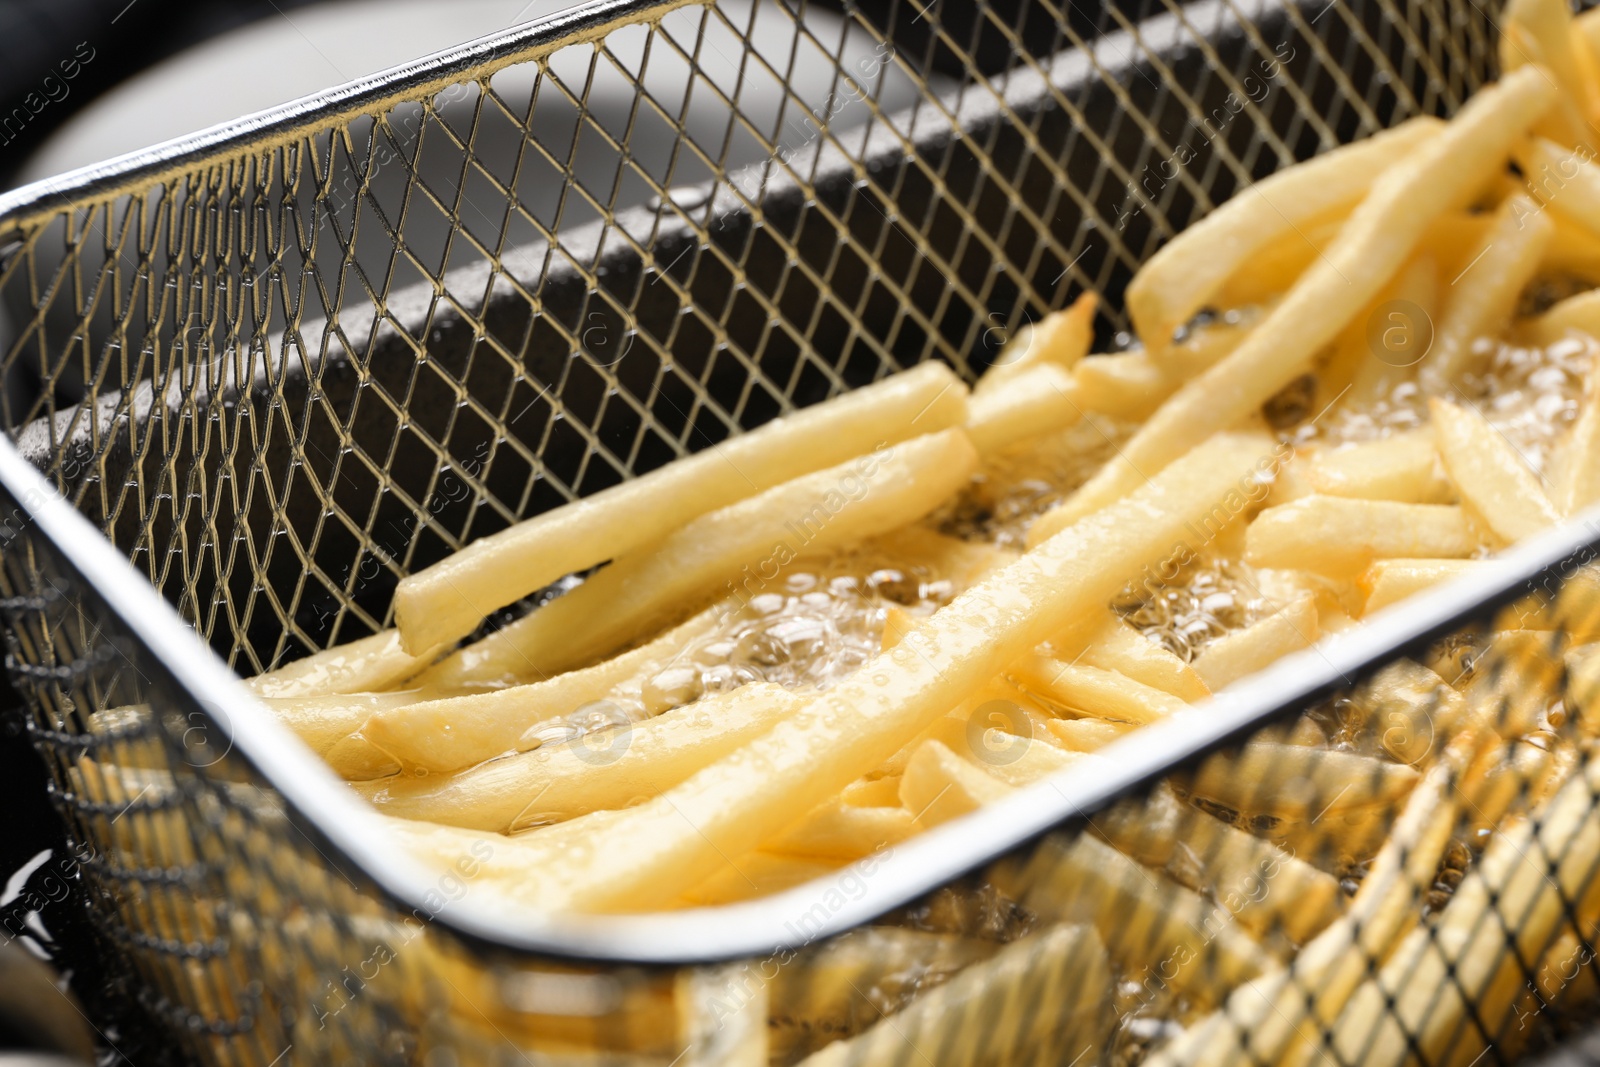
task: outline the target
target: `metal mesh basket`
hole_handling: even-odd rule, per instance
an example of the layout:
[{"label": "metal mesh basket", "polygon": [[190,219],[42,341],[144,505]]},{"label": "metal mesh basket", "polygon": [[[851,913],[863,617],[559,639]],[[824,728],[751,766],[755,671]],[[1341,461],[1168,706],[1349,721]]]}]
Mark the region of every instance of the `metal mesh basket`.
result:
[{"label": "metal mesh basket", "polygon": [[[1593,1007],[1600,903],[1600,767],[1586,755],[1597,712],[1587,645],[1599,637],[1592,522],[1512,551],[1491,582],[1426,595],[1328,650],[1307,652],[1216,701],[1207,715],[1151,726],[1116,756],[821,880],[750,904],[653,916],[561,919],[494,911],[474,890],[476,864],[428,871],[393,853],[351,794],[248,699],[235,679],[384,626],[396,580],[474,539],[801,407],[929,358],[981,370],[1012,330],[1088,288],[1106,297],[1101,342],[1115,345],[1122,286],[1154,247],[1250,179],[1419,113],[1449,114],[1493,71],[1493,16],[1462,0],[1120,0],[1093,6],[1043,0],[660,3],[604,0],[284,109],[0,200],[6,446],[0,449],[4,589],[12,674],[28,699],[27,733],[48,760],[93,908],[182,1048],[204,1063],[332,1062],[713,1064],[794,1063],[835,1041],[827,1063],[1129,1063],[1209,1045],[1210,1061],[1460,1062],[1517,1056]],[[1516,741],[1449,746],[1460,693]],[[1420,718],[1383,702],[1396,685],[1438,698]],[[1336,757],[1371,769],[1326,787]]]}]

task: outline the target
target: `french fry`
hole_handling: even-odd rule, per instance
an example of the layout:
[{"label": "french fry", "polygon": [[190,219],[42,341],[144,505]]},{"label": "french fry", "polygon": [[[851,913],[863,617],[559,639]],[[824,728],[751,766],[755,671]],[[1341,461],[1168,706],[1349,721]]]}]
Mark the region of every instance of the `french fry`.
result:
[{"label": "french fry", "polygon": [[1552,465],[1553,503],[1563,516],[1570,518],[1587,508],[1600,503],[1600,358],[1592,363],[1586,378],[1578,418],[1562,443]]},{"label": "french fry", "polygon": [[415,702],[424,692],[416,689],[392,692],[326,693],[312,696],[260,698],[278,720],[288,727],[319,755],[326,755],[335,745],[360,729],[374,712]]},{"label": "french fry", "polygon": [[1204,648],[1191,665],[1213,693],[1265,667],[1284,655],[1312,646],[1320,637],[1317,603],[1314,597],[1307,595],[1296,598],[1273,613],[1241,629],[1225,635]]},{"label": "french fry", "polygon": [[[1542,314],[1526,322],[1520,333],[1529,343],[1543,347],[1552,345],[1567,339],[1574,334],[1600,339],[1600,290],[1590,289],[1571,296],[1553,305]],[[1600,222],[1600,204],[1596,204],[1596,219]],[[1595,191],[1600,198],[1600,188]]]},{"label": "french fry", "polygon": [[1410,766],[1418,766],[1450,737],[1454,735],[1466,710],[1466,702],[1462,695],[1434,672],[1412,660],[1401,659],[1386,666],[1359,690],[1351,705],[1352,712],[1363,715],[1379,737],[1380,744],[1395,760]]},{"label": "french fry", "polygon": [[1112,671],[1069,663],[1041,656],[1025,657],[1012,667],[1011,673],[1026,687],[1068,708],[1097,717],[1144,725],[1170,715],[1186,706],[1183,700]]},{"label": "french fry", "polygon": [[572,712],[589,703],[605,698],[614,688],[656,666],[666,665],[697,639],[711,632],[721,621],[727,607],[718,604],[635,649],[589,667],[524,685],[472,694],[389,704],[375,710],[359,727],[364,737],[406,766],[440,774],[469,767],[518,748],[525,733],[538,724]]},{"label": "french fry", "polygon": [[1408,504],[1315,495],[1264,510],[1247,529],[1245,559],[1258,567],[1298,569],[1340,576],[1354,575],[1380,558],[1464,558],[1474,554],[1482,541],[1461,508],[1453,505]]},{"label": "french fry", "polygon": [[596,810],[624,808],[641,799],[655,797],[764,733],[804,703],[803,696],[766,683],[756,683],[670,711],[653,719],[485,763],[455,774],[405,777],[356,788],[381,811],[397,817],[426,820],[479,830],[507,833],[532,825],[561,822]]},{"label": "french fry", "polygon": [[986,455],[1001,451],[1027,438],[1069,427],[1081,419],[1084,411],[1080,388],[1073,374],[1052,363],[1042,363],[1028,368],[973,396],[966,430],[977,450]]},{"label": "french fry", "polygon": [[1195,702],[1210,696],[1210,690],[1192,667],[1159,643],[1146,637],[1108,611],[1100,627],[1093,631],[1086,645],[1074,662],[1087,667],[1116,672],[1130,679],[1169,694],[1187,702]]},{"label": "french fry", "polygon": [[1561,931],[1572,903],[1592,896],[1594,867],[1600,860],[1600,813],[1593,801],[1600,784],[1600,764],[1589,764],[1584,773],[1568,782],[1534,821],[1522,820],[1496,834],[1478,863],[1469,870],[1432,927],[1414,932],[1381,971],[1358,991],[1339,1018],[1333,1034],[1335,1054],[1346,1055],[1357,1049],[1363,1064],[1403,1064],[1419,1056],[1426,1062],[1469,1062],[1481,1051],[1483,1036],[1497,1034],[1523,981],[1523,961],[1537,958]]},{"label": "french fry", "polygon": [[943,983],[967,967],[992,957],[999,946],[990,941],[887,926],[859,928],[802,950],[776,972],[769,983],[773,1051],[778,1062],[791,1062],[837,1039],[853,1037],[879,1018],[881,1013],[899,1011],[917,995]]},{"label": "french fry", "polygon": [[1346,327],[1331,362],[1319,377],[1327,379],[1319,397],[1323,405],[1337,401],[1343,389],[1343,407],[1361,410],[1390,399],[1399,386],[1416,378],[1416,365],[1438,340],[1434,324],[1438,319],[1441,295],[1438,264],[1433,256],[1423,251],[1413,258],[1375,298],[1369,308]]},{"label": "french fry", "polygon": [[1307,458],[1305,470],[1307,480],[1313,492],[1325,495],[1413,503],[1453,503],[1454,495],[1451,483],[1445,478],[1431,428],[1425,428],[1336,449],[1319,449]]},{"label": "french fry", "polygon": [[1556,91],[1537,68],[1524,68],[1475,95],[1437,136],[1425,139],[1379,177],[1325,255],[1312,265],[1255,331],[1225,359],[1178,391],[1074,496],[1059,506],[1051,526],[1059,528],[1120,498],[1220,428],[1235,425],[1308,368],[1319,349],[1332,340],[1410,256],[1432,220],[1451,208],[1459,207],[1503,165],[1511,146],[1549,106]]},{"label": "french fry", "polygon": [[[1304,1038],[1320,1032],[1318,1021],[1335,1019],[1368,975],[1373,961],[1384,961],[1415,920],[1418,902],[1432,884],[1439,859],[1454,828],[1456,801],[1449,788],[1457,768],[1443,762],[1432,769],[1413,794],[1346,911],[1306,945],[1292,961],[1240,986],[1228,996],[1224,1007],[1191,1024],[1183,1034],[1146,1060],[1153,1067],[1215,1067],[1243,1060],[1276,1064]],[[1454,752],[1461,760],[1469,757],[1464,744]]]},{"label": "french fry", "polygon": [[260,697],[284,700],[347,693],[376,692],[400,683],[426,666],[442,648],[442,644],[415,656],[403,650],[397,631],[388,630],[316,653],[274,670],[246,680],[245,684]]},{"label": "french fry", "polygon": [[798,824],[768,844],[764,851],[783,855],[804,856],[850,862],[906,839],[919,828],[911,812],[900,806],[862,807],[836,800],[823,805],[808,815]]},{"label": "french fry", "polygon": [[624,824],[599,833],[584,856],[557,856],[518,886],[525,898],[551,908],[627,909],[680,893],[712,873],[724,855],[742,855],[778,834],[798,817],[887,760],[900,746],[1083,611],[1106,604],[1132,574],[1193,536],[1187,526],[1248,477],[1265,444],[1259,437],[1221,435],[1197,449],[1127,499],[992,574],[961,594],[897,647],[829,690],[728,760],[708,768],[650,803],[627,810]]},{"label": "french fry", "polygon": [[1507,200],[1496,212],[1494,224],[1486,235],[1481,257],[1452,282],[1438,321],[1432,346],[1420,366],[1420,382],[1423,390],[1437,397],[1451,392],[1463,373],[1476,369],[1474,342],[1479,338],[1504,332],[1522,291],[1536,271],[1553,234],[1554,225],[1530,198],[1519,194]]},{"label": "french fry", "polygon": [[1187,785],[1193,795],[1236,811],[1268,814],[1278,818],[1296,820],[1345,812],[1353,809],[1393,803],[1414,788],[1420,775],[1410,766],[1336,750],[1253,740],[1242,745],[1236,753],[1219,753],[1204,760],[1193,773]]},{"label": "french fry", "polygon": [[1142,350],[1093,356],[1080,362],[1074,369],[1073,379],[1078,389],[1078,400],[1085,408],[1126,420],[1143,420],[1158,408],[1180,385],[1181,381],[1171,377]]},{"label": "french fry", "polygon": [[1560,516],[1531,469],[1503,435],[1495,431],[1479,413],[1434,396],[1429,404],[1442,461],[1463,497],[1496,535],[1508,543],[1524,539],[1560,522]]},{"label": "french fry", "polygon": [[[907,1007],[881,1020],[858,1036],[831,1044],[800,1062],[799,1067],[844,1067],[917,1062],[936,1067],[985,1067],[996,1064],[1027,1065],[1066,1064],[1104,1047],[1115,1020],[1110,1006],[1111,976],[1106,950],[1092,928],[1055,924],[1007,945],[988,960],[974,964],[920,996]],[[1035,1005],[1050,1005],[1050,1010],[1036,1010]]]},{"label": "french fry", "polygon": [[972,761],[991,776],[1012,787],[1021,787],[1079,764],[1084,754],[1059,747],[1048,740],[1050,725],[1060,720],[1049,720],[1039,734],[1029,737],[1004,736],[998,739],[990,751],[973,753]]},{"label": "french fry", "polygon": [[1593,56],[1585,53],[1583,42],[1574,29],[1574,21],[1566,0],[1510,0],[1502,14],[1502,30],[1499,46],[1502,71],[1508,72],[1533,63],[1541,64],[1559,87],[1558,104],[1540,125],[1559,134],[1565,143],[1593,148],[1591,123],[1599,103]]},{"label": "french fry", "polygon": [[1068,371],[1088,353],[1093,337],[1093,320],[1098,307],[1098,297],[1091,291],[1085,291],[1067,308],[1049,313],[1037,323],[1022,327],[1004,346],[993,364],[985,371],[974,390],[974,400],[1038,366],[1051,365]]},{"label": "french fry", "polygon": [[1162,348],[1145,350],[1151,360],[1164,374],[1173,387],[1208,370],[1234,350],[1258,323],[1265,309],[1247,309],[1230,312],[1226,318],[1187,327],[1184,338]]},{"label": "french fry", "polygon": [[471,632],[485,616],[542,588],[561,577],[631,553],[668,536],[696,518],[880,448],[962,424],[966,418],[966,389],[946,367],[930,363],[791,415],[628,482],[474,542],[448,558],[402,580],[395,594],[396,620],[406,649],[414,651],[452,642]]},{"label": "french fry", "polygon": [[1398,559],[1376,560],[1363,573],[1358,583],[1367,594],[1364,613],[1375,612],[1433,586],[1491,567],[1488,562],[1468,559]]},{"label": "french fry", "polygon": [[1564,635],[1540,630],[1505,630],[1495,634],[1484,651],[1475,660],[1464,690],[1466,705],[1479,719],[1504,737],[1522,736],[1543,728],[1550,704],[1560,696],[1563,673],[1562,652],[1565,646]]},{"label": "french fry", "polygon": [[1127,856],[1150,867],[1163,870],[1190,889],[1212,895],[1258,937],[1280,932],[1300,944],[1312,938],[1343,911],[1343,897],[1336,879],[1268,842],[1184,804],[1169,788],[1160,787],[1145,801],[1125,801],[1091,818],[1090,828]]},{"label": "french fry", "polygon": [[826,876],[839,868],[839,863],[822,858],[757,852],[742,857],[685,894],[685,902],[697,906],[712,906],[728,904],[774,894]]},{"label": "french fry", "polygon": [[668,621],[686,605],[703,602],[746,569],[785,563],[803,552],[822,552],[921,518],[968,481],[978,456],[962,430],[949,430],[896,444],[891,452],[865,457],[785,483],[684,524],[647,552],[618,559],[574,589],[507,627],[441,661],[418,680],[423,685],[460,686],[551,674],[586,664]]},{"label": "french fry", "polygon": [[1383,174],[1440,134],[1440,123],[1425,120],[1408,123],[1370,139],[1335,150],[1301,166],[1284,170],[1247,188],[1169,242],[1140,269],[1126,291],[1127,310],[1137,332],[1152,352],[1167,348],[1176,330],[1209,303],[1224,280],[1274,242],[1298,236],[1301,227],[1323,215],[1351,208],[1372,190]]},{"label": "french fry", "polygon": [[899,804],[899,775],[886,775],[869,779],[863,778],[849,784],[841,791],[840,798],[844,803],[865,807],[893,806]]},{"label": "french fry", "polygon": [[957,755],[940,741],[931,739],[919,745],[908,762],[900,784],[900,804],[926,826],[938,825],[974,811],[1009,794],[1013,789]]},{"label": "french fry", "polygon": [[1054,719],[1047,724],[1048,731],[1070,751],[1085,753],[1094,752],[1136,728],[1135,724],[1096,719]]},{"label": "french fry", "polygon": [[1216,1003],[1229,989],[1262,973],[1271,959],[1225,908],[1174,882],[1165,875],[1136,862],[1088,832],[1073,835],[1058,833],[1041,840],[1024,866],[1014,874],[995,873],[996,885],[1046,922],[1087,922],[1097,928],[1113,960],[1126,972],[1169,984],[1203,1004]]}]

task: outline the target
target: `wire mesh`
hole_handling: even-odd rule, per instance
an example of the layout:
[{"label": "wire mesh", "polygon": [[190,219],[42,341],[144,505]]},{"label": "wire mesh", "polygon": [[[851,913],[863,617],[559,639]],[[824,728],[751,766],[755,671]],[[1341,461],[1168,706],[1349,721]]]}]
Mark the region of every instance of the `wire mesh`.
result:
[{"label": "wire mesh", "polygon": [[[1247,181],[1418,113],[1450,114],[1493,71],[1493,16],[1458,0],[1058,4],[1045,0],[720,3],[609,6],[581,25],[506,37],[481,52],[396,75],[353,104],[334,97],[271,124],[7,203],[0,301],[8,321],[4,417],[19,450],[132,564],[115,582],[149,581],[227,664],[246,675],[385,626],[396,580],[479,537],[896,369],[938,358],[970,375],[991,361],[1008,333],[1086,288],[1105,296],[1101,342],[1118,344],[1120,290],[1150,251]],[[1535,570],[1514,599],[1486,599],[1444,632],[1390,652],[1209,756],[844,934],[826,932],[874,878],[875,859],[827,875],[786,915],[777,952],[716,965],[630,966],[524,952],[458,934],[441,916],[471,904],[493,851],[441,873],[422,901],[403,906],[341,852],[227,728],[231,712],[186,683],[69,548],[35,521],[50,501],[10,485],[0,528],[11,671],[28,698],[27,731],[48,760],[98,918],[144,979],[140,993],[198,1062],[880,1063],[1451,1062],[1515,1058],[1583,1016],[1595,1002],[1600,816],[1588,739],[1595,730],[1600,598],[1592,552]]]}]

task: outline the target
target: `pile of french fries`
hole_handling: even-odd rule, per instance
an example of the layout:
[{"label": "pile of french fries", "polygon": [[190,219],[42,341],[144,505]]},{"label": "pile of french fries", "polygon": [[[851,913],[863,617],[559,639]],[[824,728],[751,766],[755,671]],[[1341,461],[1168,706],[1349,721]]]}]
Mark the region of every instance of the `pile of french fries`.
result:
[{"label": "pile of french fries", "polygon": [[[1421,117],[1250,186],[1155,254],[1126,291],[1136,346],[1092,356],[1094,295],[1023,329],[971,389],[940,364],[898,374],[477,542],[399,584],[394,628],[250,680],[257,695],[381,811],[404,848],[445,868],[475,856],[473,890],[512,909],[631,912],[733,903],[836,875],[912,835],[1117,751],[1102,748],[1254,674],[1438,583],[1492,572],[1494,553],[1600,501],[1600,13],[1574,19],[1561,0],[1511,0],[1501,46],[1503,73],[1447,122]],[[758,985],[766,1025],[728,1063],[1097,1063],[1472,1062],[1488,1043],[1514,1048],[1528,1013],[1600,993],[1587,968],[1568,968],[1600,926],[1600,763],[1584,759],[1600,720],[1600,570],[1590,567],[1483,628],[1391,665],[1330,704],[1253,739],[924,905],[798,954]],[[499,610],[596,566],[591,575],[511,624],[462,644]],[[117,792],[87,760],[79,784],[90,796]]]}]

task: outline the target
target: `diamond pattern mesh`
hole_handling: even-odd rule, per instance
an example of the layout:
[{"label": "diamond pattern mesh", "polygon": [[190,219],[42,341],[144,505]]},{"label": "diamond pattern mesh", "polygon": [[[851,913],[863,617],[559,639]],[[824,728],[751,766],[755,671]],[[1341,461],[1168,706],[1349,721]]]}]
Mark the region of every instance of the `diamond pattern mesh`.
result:
[{"label": "diamond pattern mesh", "polygon": [[[1087,288],[1105,297],[1101,344],[1119,344],[1121,288],[1157,245],[1250,180],[1418,113],[1449,114],[1493,72],[1492,15],[1459,0],[1253,1],[859,0],[839,8],[793,0],[632,7],[591,33],[517,38],[470,65],[421,69],[349,113],[336,102],[200,152],[20,205],[1,221],[4,420],[19,449],[114,545],[234,669],[246,675],[385,626],[395,581],[465,543],[804,406],[930,358],[976,373],[1015,329]],[[1352,753],[1377,743],[1348,712],[1403,654],[1438,672],[1477,670],[1483,715],[1543,714],[1546,747],[1497,756],[1514,769],[1566,758],[1568,790],[1586,783],[1584,700],[1560,665],[1597,636],[1564,597],[1587,573],[1566,565],[1537,575],[1517,628],[1547,635],[1529,661],[1482,648],[1490,601],[1435,646],[1401,651],[1217,756],[856,931],[720,967],[624,967],[529,955],[458,936],[436,918],[474,893],[472,871],[445,872],[428,907],[402,906],[347,860],[225,734],[229,710],[201,700],[33,522],[46,502],[12,491],[1,535],[12,672],[28,699],[27,730],[49,761],[95,911],[184,1053],[201,1062],[748,1063],[751,1018],[773,1063],[795,1063],[837,1037],[853,1039],[835,1062],[1139,1063],[1188,1020],[1218,1042],[1212,1062],[1277,1061],[1287,1040],[1227,989],[1272,979],[1302,1060],[1468,1062],[1488,1043],[1501,1059],[1548,1038],[1592,1001],[1596,814],[1578,793],[1540,796],[1535,773],[1479,772],[1475,750],[1426,780],[1451,810],[1429,823],[1412,776],[1376,770],[1360,804],[1317,792],[1240,794],[1241,766],[1292,744],[1294,729],[1348,730]],[[1402,899],[1411,920],[1349,970],[1285,971],[1291,950],[1342,915],[1358,948],[1395,914],[1372,899]],[[1300,879],[1230,904],[1223,853],[1269,842]],[[1530,828],[1509,859],[1484,844],[1491,806]],[[1178,797],[1188,846],[1139,836]],[[1166,872],[1154,902],[1139,872]],[[825,905],[796,911],[800,934]]]}]

